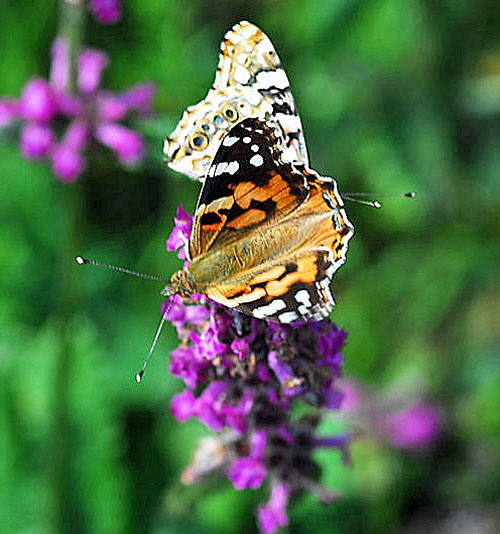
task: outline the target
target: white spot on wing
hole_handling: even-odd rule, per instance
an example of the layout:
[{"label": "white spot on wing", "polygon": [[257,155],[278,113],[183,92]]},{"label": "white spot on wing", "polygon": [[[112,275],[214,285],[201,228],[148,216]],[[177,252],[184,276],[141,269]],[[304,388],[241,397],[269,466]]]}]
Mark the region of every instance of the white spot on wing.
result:
[{"label": "white spot on wing", "polygon": [[251,138],[247,136],[243,138],[243,142],[247,144],[251,142]]},{"label": "white spot on wing", "polygon": [[226,136],[224,139],[223,144],[224,146],[228,146],[229,147],[236,143],[239,139],[238,137],[230,136]]},{"label": "white spot on wing", "polygon": [[227,167],[226,172],[230,173],[229,174],[233,175],[238,171],[239,167],[239,163],[236,161],[231,161]]},{"label": "white spot on wing", "polygon": [[249,163],[256,167],[257,167],[262,165],[264,160],[260,154],[255,154],[249,161]]},{"label": "white spot on wing", "polygon": [[266,89],[271,87],[275,87],[279,89],[285,89],[290,86],[287,77],[283,70],[279,69],[274,71],[262,71],[258,73],[256,78],[258,87],[259,86]]},{"label": "white spot on wing", "polygon": [[267,305],[256,308],[251,313],[257,318],[261,319],[275,314],[286,307],[285,302],[281,299],[274,299]]},{"label": "white spot on wing", "polygon": [[250,79],[250,74],[247,69],[240,65],[239,65],[235,68],[234,73],[234,77],[235,81],[243,85],[247,84]]},{"label": "white spot on wing", "polygon": [[282,314],[278,316],[278,320],[283,323],[288,323],[293,322],[293,321],[298,319],[298,314],[292,311],[290,311]]},{"label": "white spot on wing", "polygon": [[233,175],[239,168],[239,164],[237,161],[233,161],[229,163],[225,162],[222,162],[218,164],[217,165],[214,173],[210,172],[210,176],[218,176],[224,173],[227,173]]},{"label": "white spot on wing", "polygon": [[306,307],[310,307],[311,305],[310,295],[308,291],[304,289],[302,289],[295,294],[295,300],[300,303],[305,305]]},{"label": "white spot on wing", "polygon": [[258,152],[259,150],[259,149],[258,145],[254,144],[251,146],[251,150],[254,152]]}]

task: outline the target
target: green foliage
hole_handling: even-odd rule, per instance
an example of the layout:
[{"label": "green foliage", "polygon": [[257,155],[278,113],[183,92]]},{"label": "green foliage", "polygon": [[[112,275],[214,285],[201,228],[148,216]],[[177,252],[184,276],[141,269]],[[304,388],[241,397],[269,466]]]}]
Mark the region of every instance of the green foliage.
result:
[{"label": "green foliage", "polygon": [[[178,426],[168,411],[168,400],[181,385],[168,374],[167,357],[176,344],[173,330],[166,330],[142,387],[132,381],[159,320],[159,286],[72,265],[75,252],[168,277],[180,263],[164,249],[178,202],[193,210],[199,186],[161,166],[161,144],[187,106],[202,98],[213,79],[221,37],[230,26],[244,17],[259,25],[273,40],[287,69],[302,117],[314,168],[338,178],[341,191],[418,192],[416,201],[387,199],[379,212],[348,203],[347,209],[357,228],[346,263],[334,282],[339,304],[333,318],[349,332],[345,372],[379,389],[397,384],[426,389],[443,414],[444,426],[439,442],[416,456],[389,450],[374,440],[359,441],[353,448],[354,468],[346,469],[335,454],[323,451],[317,455],[327,483],[343,491],[343,503],[322,509],[312,497],[301,497],[293,511],[290,531],[344,534],[354,532],[402,532],[421,517],[435,518],[466,506],[480,509],[500,501],[499,289],[500,285],[500,183],[498,179],[500,135],[499,45],[500,7],[485,1],[438,2],[389,0],[237,2],[210,3],[173,0],[131,0],[125,3],[123,22],[116,27],[87,22],[86,43],[107,50],[113,58],[104,82],[116,90],[150,79],[158,84],[158,117],[141,126],[149,141],[149,154],[142,168],[123,171],[103,149],[95,150],[86,176],[72,190],[56,182],[44,164],[25,162],[8,136],[0,137],[0,328],[0,523],[4,532],[146,533],[167,534],[193,532],[210,534],[256,531],[251,511],[266,497],[264,492],[238,492],[223,484],[181,488],[179,478],[204,430],[195,423]],[[57,27],[57,2],[2,2],[0,15],[5,31],[0,31],[0,92],[17,96],[26,81],[36,75],[47,76],[50,45]],[[72,236],[68,209],[78,215]]]}]

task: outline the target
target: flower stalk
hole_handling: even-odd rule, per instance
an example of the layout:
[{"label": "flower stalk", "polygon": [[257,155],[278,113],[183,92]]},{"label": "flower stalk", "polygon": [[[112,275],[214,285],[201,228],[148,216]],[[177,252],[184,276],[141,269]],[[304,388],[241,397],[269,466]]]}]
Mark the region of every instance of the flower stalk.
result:
[{"label": "flower stalk", "polygon": [[[69,404],[71,372],[74,356],[72,325],[75,317],[77,296],[76,272],[74,258],[76,254],[81,222],[81,198],[80,186],[68,188],[59,188],[58,192],[62,197],[62,203],[64,210],[64,226],[60,252],[61,271],[60,278],[60,302],[59,325],[60,345],[56,357],[53,381],[53,394],[52,403],[53,423],[51,435],[50,460],[47,464],[50,470],[49,476],[50,484],[49,531],[55,534],[64,534],[71,531],[72,527],[69,515],[69,497],[72,493],[71,472],[71,417]],[[83,2],[62,1],[60,7],[60,31],[67,39],[70,52],[68,90],[72,95],[76,87],[76,62],[83,38],[84,10]]]}]

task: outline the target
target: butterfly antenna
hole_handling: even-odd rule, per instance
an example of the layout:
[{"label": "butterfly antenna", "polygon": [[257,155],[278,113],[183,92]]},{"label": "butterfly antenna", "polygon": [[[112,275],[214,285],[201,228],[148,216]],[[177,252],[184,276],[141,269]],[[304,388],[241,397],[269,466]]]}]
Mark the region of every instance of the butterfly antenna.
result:
[{"label": "butterfly antenna", "polygon": [[370,207],[376,208],[378,209],[382,207],[382,205],[379,201],[375,200],[361,200],[356,198],[352,198],[349,194],[343,194],[341,195],[342,199]]},{"label": "butterfly antenna", "polygon": [[109,264],[90,259],[77,256],[76,258],[76,262],[81,265],[85,264],[100,267],[130,275],[140,278],[164,283],[168,280],[158,276],[137,272],[127,268],[119,266]]},{"label": "butterfly antenna", "polygon": [[151,359],[156,346],[164,325],[166,321],[166,317],[172,305],[173,300],[170,300],[162,314],[160,322],[155,334],[153,341],[146,357],[139,371],[135,374],[135,379],[137,383],[141,383],[143,379],[146,369]]},{"label": "butterfly antenna", "polygon": [[362,200],[355,197],[362,197],[373,196],[389,198],[416,198],[416,192],[410,192],[399,194],[389,194],[383,193],[379,194],[365,193],[354,192],[352,193],[344,193],[340,196],[346,200],[371,207],[377,208],[377,209],[382,207],[382,204],[377,200]]}]

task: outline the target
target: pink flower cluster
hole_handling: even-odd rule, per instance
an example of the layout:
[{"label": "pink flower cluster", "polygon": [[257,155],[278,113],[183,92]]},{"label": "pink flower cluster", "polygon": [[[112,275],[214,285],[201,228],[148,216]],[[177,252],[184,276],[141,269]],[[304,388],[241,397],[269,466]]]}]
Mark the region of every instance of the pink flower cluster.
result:
[{"label": "pink flower cluster", "polygon": [[129,165],[137,163],[142,157],[144,150],[143,140],[138,133],[119,123],[133,112],[144,114],[149,112],[154,90],[151,84],[140,84],[120,95],[100,88],[102,73],[109,63],[109,57],[103,52],[91,49],[84,50],[78,58],[77,81],[77,94],[70,93],[70,61],[68,44],[60,38],[53,44],[50,80],[36,78],[27,83],[19,99],[8,98],[0,100],[0,129],[17,120],[22,122],[20,146],[25,157],[32,160],[47,158],[51,161],[54,174],[65,182],[73,182],[80,176],[85,166],[84,152],[89,148],[93,139],[114,150],[122,164]]}]

